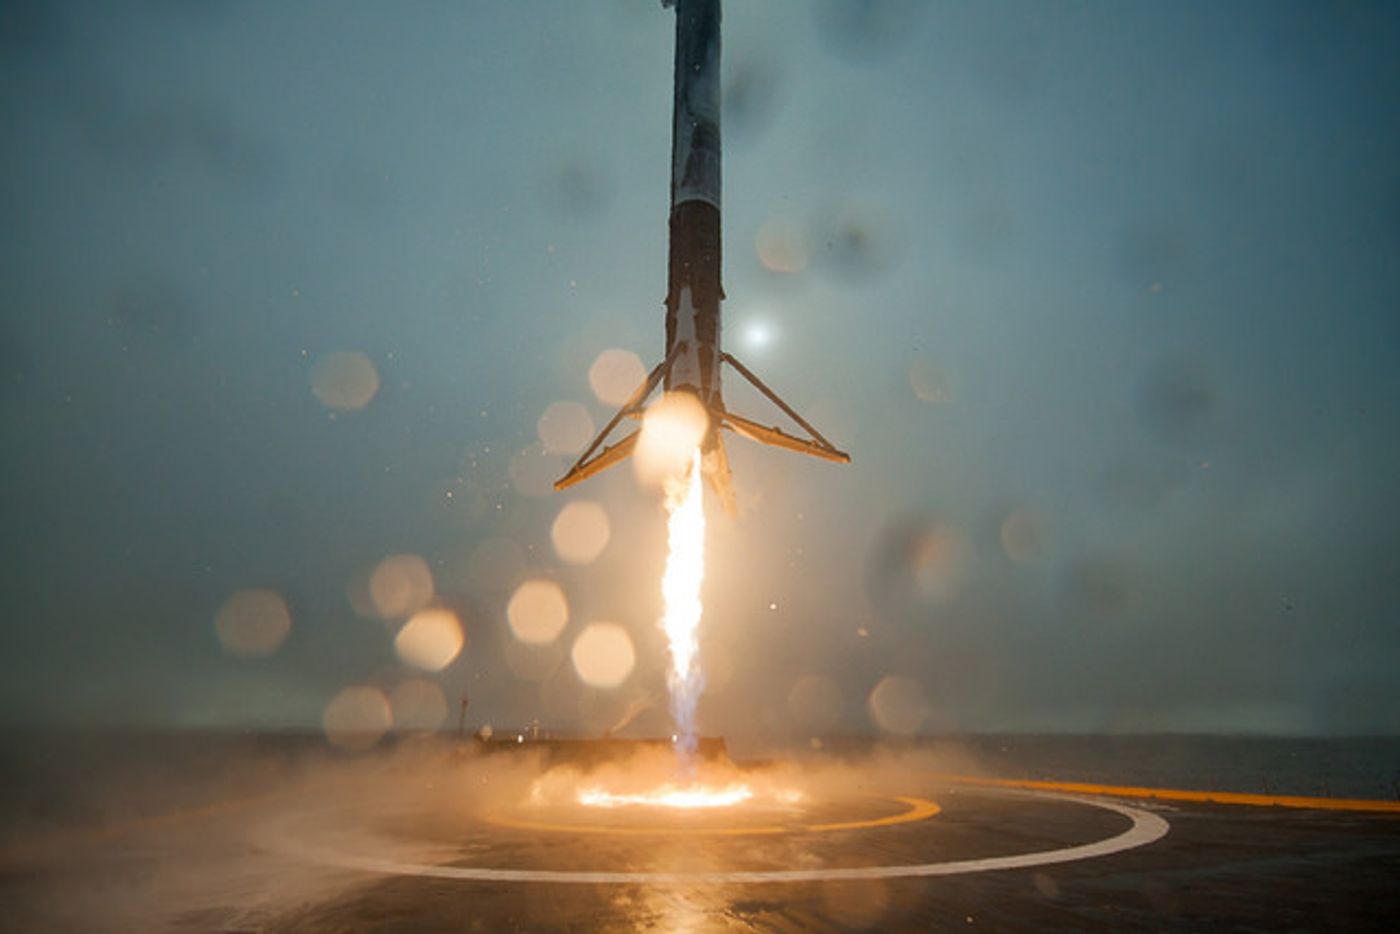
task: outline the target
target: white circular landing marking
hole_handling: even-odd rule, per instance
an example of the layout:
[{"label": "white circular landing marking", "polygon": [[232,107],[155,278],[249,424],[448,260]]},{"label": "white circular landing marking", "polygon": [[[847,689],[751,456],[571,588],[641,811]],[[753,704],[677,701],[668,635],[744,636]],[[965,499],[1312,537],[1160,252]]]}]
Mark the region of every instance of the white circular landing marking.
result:
[{"label": "white circular landing marking", "polygon": [[1061,800],[1114,812],[1128,818],[1133,823],[1125,832],[1096,842],[1058,849],[995,857],[907,865],[795,870],[697,872],[640,872],[540,870],[436,865],[357,856],[278,841],[278,849],[311,861],[340,868],[383,874],[466,881],[579,884],[738,884],[884,880],[902,878],[942,876],[1034,867],[1111,855],[1153,843],[1168,834],[1170,824],[1159,815],[1121,804],[1068,795],[1023,792],[1014,796]]}]

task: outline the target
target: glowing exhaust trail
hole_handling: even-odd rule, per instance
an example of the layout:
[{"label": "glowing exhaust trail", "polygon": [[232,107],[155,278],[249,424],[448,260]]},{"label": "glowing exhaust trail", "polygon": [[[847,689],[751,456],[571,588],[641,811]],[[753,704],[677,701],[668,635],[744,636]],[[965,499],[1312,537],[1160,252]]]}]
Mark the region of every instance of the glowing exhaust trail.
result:
[{"label": "glowing exhaust trail", "polygon": [[702,615],[701,588],[704,572],[704,541],[705,527],[700,449],[694,451],[689,469],[682,475],[668,482],[666,488],[666,506],[668,513],[668,556],[662,583],[664,614],[661,623],[667,635],[671,665],[668,675],[672,714],[677,727],[677,747],[683,763],[689,765],[697,746],[695,709],[704,684],[698,657],[698,626]]}]

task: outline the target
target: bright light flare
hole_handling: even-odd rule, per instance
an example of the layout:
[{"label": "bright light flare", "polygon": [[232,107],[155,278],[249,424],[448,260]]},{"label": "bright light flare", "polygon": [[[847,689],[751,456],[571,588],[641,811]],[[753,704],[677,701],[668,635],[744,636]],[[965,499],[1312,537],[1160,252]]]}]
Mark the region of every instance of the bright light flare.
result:
[{"label": "bright light flare", "polygon": [[742,329],[742,337],[749,350],[760,351],[768,347],[774,339],[774,334],[770,325],[762,321],[752,321]]},{"label": "bright light flare", "polygon": [[791,776],[761,772],[743,772],[712,762],[696,763],[693,775],[678,776],[670,752],[659,749],[582,774],[568,766],[549,770],[534,780],[526,802],[533,807],[560,808],[580,807],[602,809],[672,810],[676,811],[731,808],[792,810],[808,800],[803,788],[791,781]]},{"label": "bright light flare", "polygon": [[615,793],[599,787],[587,787],[579,790],[577,799],[580,804],[592,807],[614,808],[633,806],[662,807],[680,809],[695,809],[729,807],[748,801],[753,797],[753,791],[747,784],[737,783],[715,787],[692,785],[677,785],[668,783],[645,791],[634,793]]},{"label": "bright light flare", "polygon": [[638,478],[646,485],[656,487],[668,484],[688,469],[694,452],[700,445],[709,426],[709,415],[696,396],[688,391],[668,392],[646,410],[633,459]]}]

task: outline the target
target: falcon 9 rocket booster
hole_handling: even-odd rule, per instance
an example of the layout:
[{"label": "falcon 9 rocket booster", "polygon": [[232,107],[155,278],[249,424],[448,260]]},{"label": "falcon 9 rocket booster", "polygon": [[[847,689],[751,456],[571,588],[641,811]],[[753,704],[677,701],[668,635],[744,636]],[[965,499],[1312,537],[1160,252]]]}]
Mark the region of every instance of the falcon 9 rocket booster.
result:
[{"label": "falcon 9 rocket booster", "polygon": [[[729,514],[735,513],[735,503],[722,429],[768,444],[842,463],[850,460],[742,364],[722,349],[721,305],[725,297],[721,283],[721,23],[720,0],[662,0],[676,11],[668,286],[665,321],[665,354],[660,362],[554,488],[563,490],[630,456],[637,444],[640,428],[610,446],[605,443],[622,419],[640,417],[659,384],[665,393],[690,393],[709,416],[701,444],[703,473]],[[726,364],[748,381],[805,433],[805,437],[737,415],[725,406],[721,389],[722,368]]]}]

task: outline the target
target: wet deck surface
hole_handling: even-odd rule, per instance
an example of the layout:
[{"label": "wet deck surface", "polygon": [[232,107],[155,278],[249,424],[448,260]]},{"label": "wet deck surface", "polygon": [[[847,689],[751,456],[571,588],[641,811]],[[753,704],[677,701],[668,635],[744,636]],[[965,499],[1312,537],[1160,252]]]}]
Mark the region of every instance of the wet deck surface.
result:
[{"label": "wet deck surface", "polygon": [[[284,918],[280,930],[538,929],[739,930],[943,929],[953,924],[997,929],[1214,927],[1365,928],[1394,921],[1400,902],[1392,884],[1400,869],[1400,819],[1215,808],[1157,808],[1172,826],[1167,836],[1142,848],[1073,862],[922,878],[725,883],[609,884],[519,883],[404,877],[384,877],[334,903],[313,907]],[[1129,823],[1123,817],[1084,806],[938,789],[943,812],[928,822],[821,834],[804,833],[748,838],[709,837],[549,839],[505,833],[453,863],[458,866],[498,865],[533,869],[675,871],[700,875],[717,870],[763,871],[792,868],[894,867],[1042,852],[1113,837]]]},{"label": "wet deck surface", "polygon": [[386,796],[382,783],[340,782],[281,795],[228,802],[99,832],[53,836],[7,850],[0,873],[0,908],[17,930],[402,931],[469,930],[751,930],[944,929],[954,926],[998,929],[1359,929],[1386,926],[1400,915],[1400,816],[1065,797],[958,785],[908,776],[899,788],[829,790],[796,803],[773,803],[687,814],[529,805],[509,796],[471,807],[460,806],[459,789],[424,785]]}]

